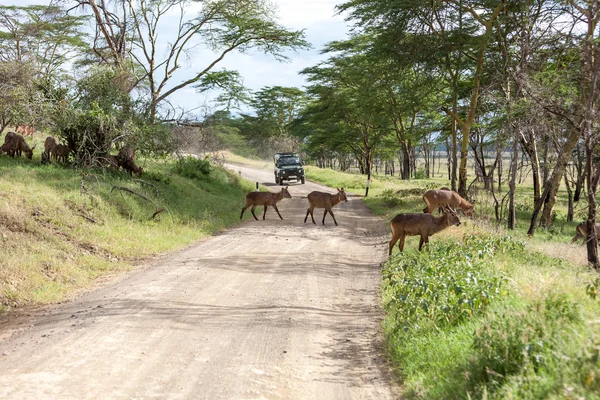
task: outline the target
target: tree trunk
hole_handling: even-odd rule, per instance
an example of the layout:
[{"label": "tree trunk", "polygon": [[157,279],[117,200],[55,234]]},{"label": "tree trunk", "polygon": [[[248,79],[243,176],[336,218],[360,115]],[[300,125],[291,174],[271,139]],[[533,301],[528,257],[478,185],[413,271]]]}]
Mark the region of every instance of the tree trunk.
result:
[{"label": "tree trunk", "polygon": [[567,222],[573,222],[574,214],[574,210],[573,191],[569,183],[569,181],[566,174],[565,173],[564,180],[568,195],[568,205]]},{"label": "tree trunk", "polygon": [[557,162],[553,171],[550,179],[545,186],[544,191],[537,202],[535,204],[528,232],[528,235],[532,236],[535,234],[535,230],[539,213],[543,206],[547,215],[551,215],[551,209],[554,205],[554,201],[546,203],[547,197],[555,198],[561,180],[564,174],[568,160],[579,139],[580,131],[576,127],[572,127],[569,133],[567,140],[561,149],[557,159]]},{"label": "tree trunk", "polygon": [[528,156],[530,160],[532,167],[532,175],[534,187],[534,204],[538,201],[541,195],[541,188],[540,171],[539,158],[537,148],[537,143],[534,132],[529,132],[528,139],[527,141],[524,136],[521,132],[521,143],[525,152]]},{"label": "tree trunk", "polygon": [[406,142],[403,142],[401,146],[402,154],[402,158],[401,179],[404,180],[410,180],[411,174],[411,161],[410,152],[411,150]]},{"label": "tree trunk", "polygon": [[497,172],[498,180],[498,192],[500,193],[502,190],[502,175],[503,171],[502,152],[502,145],[498,145],[497,149],[497,153],[496,158],[497,156],[497,166],[498,174]]},{"label": "tree trunk", "polygon": [[[600,261],[598,257],[598,244],[595,225],[596,219],[596,205],[595,192],[597,184],[597,179],[591,179],[593,171],[592,169],[593,151],[594,149],[590,146],[586,146],[586,180],[588,191],[588,207],[587,230],[587,236],[586,240],[587,250],[587,257],[589,265],[596,269],[600,268]],[[589,133],[591,136],[591,121],[589,121]]]},{"label": "tree trunk", "polygon": [[518,162],[519,156],[518,147],[519,140],[518,138],[519,134],[518,130],[515,126],[513,142],[513,152],[511,162],[509,188],[509,205],[507,219],[507,225],[508,229],[514,230],[516,225],[516,211],[514,199],[515,195]]}]

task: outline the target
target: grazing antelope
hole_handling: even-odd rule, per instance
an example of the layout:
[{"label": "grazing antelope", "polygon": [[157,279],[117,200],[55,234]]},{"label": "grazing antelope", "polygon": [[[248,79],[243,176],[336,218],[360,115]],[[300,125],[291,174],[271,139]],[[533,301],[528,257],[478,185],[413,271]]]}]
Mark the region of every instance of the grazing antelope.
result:
[{"label": "grazing antelope", "polygon": [[135,149],[128,146],[122,147],[116,157],[118,165],[128,172],[131,175],[141,176],[143,171],[143,167],[138,167],[135,163]]},{"label": "grazing antelope", "polygon": [[141,177],[143,172],[143,168],[136,165],[133,159],[129,158],[124,159],[120,159],[117,155],[117,161],[122,168],[128,172],[131,176],[135,175],[139,177]]},{"label": "grazing antelope", "polygon": [[42,163],[46,163],[49,162],[56,146],[57,146],[56,140],[53,137],[49,136],[45,139],[44,146],[44,151],[42,154]]},{"label": "grazing antelope", "polygon": [[461,197],[457,192],[446,190],[429,190],[424,194],[423,199],[427,205],[422,212],[431,214],[436,209],[441,209],[445,206],[455,209],[460,208],[467,217],[472,217],[474,212],[474,205]]},{"label": "grazing antelope", "polygon": [[327,213],[331,214],[335,224],[337,227],[338,224],[332,211],[332,207],[339,203],[343,201],[347,202],[347,198],[343,188],[337,188],[338,192],[334,195],[328,193],[316,191],[311,192],[307,197],[310,205],[307,211],[304,222],[305,224],[310,213],[313,224],[317,224],[314,219],[313,212],[315,208],[324,208],[325,210],[323,217],[322,224],[324,225],[325,218]]},{"label": "grazing antelope", "polygon": [[2,146],[0,146],[0,153],[7,153],[9,156],[14,157],[17,150],[17,145],[12,142],[18,140],[16,139],[18,135],[14,132],[9,131],[6,135],[5,138],[4,142]]},{"label": "grazing antelope", "polygon": [[[587,222],[584,221],[577,225],[576,230],[576,234],[572,240],[571,243],[575,243],[578,239],[583,238],[583,242],[582,245],[586,243],[587,237]],[[595,223],[596,235],[600,245],[600,223]]]},{"label": "grazing antelope", "polygon": [[391,220],[392,238],[389,243],[389,255],[391,256],[393,248],[397,241],[400,240],[399,245],[400,252],[402,252],[404,247],[406,236],[420,236],[419,251],[424,243],[429,243],[429,237],[443,230],[452,225],[460,226],[460,221],[454,210],[445,206],[443,215],[439,217],[435,217],[430,214],[399,214]]},{"label": "grazing antelope", "polygon": [[1,151],[6,153],[10,156],[14,158],[16,154],[19,158],[24,152],[27,159],[32,159],[33,151],[35,146],[31,148],[24,140],[23,136],[19,135],[14,132],[8,132],[5,138],[5,142],[1,147]]},{"label": "grazing antelope", "polygon": [[28,125],[16,125],[14,130],[18,133],[20,133],[24,136],[28,136],[32,138],[36,129],[32,126]]},{"label": "grazing antelope", "polygon": [[245,200],[245,204],[241,212],[240,218],[241,220],[245,211],[248,207],[252,206],[251,212],[255,219],[258,220],[254,212],[256,206],[262,205],[264,206],[263,221],[265,218],[268,206],[272,206],[275,210],[281,219],[283,219],[277,208],[277,203],[284,198],[292,198],[288,190],[287,186],[281,189],[282,190],[276,193],[268,192],[251,192],[246,195]]}]

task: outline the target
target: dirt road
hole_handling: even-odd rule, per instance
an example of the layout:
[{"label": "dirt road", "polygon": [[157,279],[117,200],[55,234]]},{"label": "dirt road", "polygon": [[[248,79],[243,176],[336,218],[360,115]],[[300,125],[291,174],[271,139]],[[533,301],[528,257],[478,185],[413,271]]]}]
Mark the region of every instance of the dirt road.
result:
[{"label": "dirt road", "polygon": [[[303,223],[308,201],[300,197],[322,187],[309,183],[289,186],[293,198],[280,202],[281,221],[273,210],[268,211],[266,221],[252,219],[187,249],[164,257],[69,303],[52,307],[2,323],[0,330],[0,399],[149,399],[385,399],[397,397],[394,383],[383,355],[379,300],[380,263],[386,255],[387,224],[370,214],[358,198],[352,198],[333,209],[340,226],[335,226],[328,215],[325,226]],[[248,179],[273,183],[272,173],[237,167]]]}]

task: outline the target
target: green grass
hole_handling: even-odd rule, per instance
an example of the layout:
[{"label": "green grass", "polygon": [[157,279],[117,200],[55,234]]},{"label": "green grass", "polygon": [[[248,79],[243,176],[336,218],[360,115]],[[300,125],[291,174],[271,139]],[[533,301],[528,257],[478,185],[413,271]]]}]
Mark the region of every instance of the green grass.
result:
[{"label": "green grass", "polygon": [[[64,300],[76,289],[89,286],[95,278],[106,274],[129,269],[136,260],[181,248],[239,221],[239,212],[246,192],[252,190],[252,185],[221,168],[211,167],[209,175],[199,174],[197,179],[185,178],[175,172],[174,162],[142,162],[145,174],[142,180],[135,180],[122,172],[85,171],[57,165],[40,165],[39,160],[10,159],[2,155],[0,159],[0,311],[6,311],[22,305],[43,304]],[[165,210],[153,219],[150,218],[157,209]],[[140,196],[114,187],[129,189],[145,197]]]}]

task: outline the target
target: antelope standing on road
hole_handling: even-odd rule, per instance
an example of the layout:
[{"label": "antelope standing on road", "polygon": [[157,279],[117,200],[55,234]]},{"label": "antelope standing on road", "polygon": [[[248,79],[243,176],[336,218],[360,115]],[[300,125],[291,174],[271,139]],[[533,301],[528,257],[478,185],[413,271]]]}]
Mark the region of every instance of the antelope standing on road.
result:
[{"label": "antelope standing on road", "polygon": [[456,210],[458,208],[462,209],[463,213],[468,217],[472,217],[474,212],[474,205],[463,198],[456,192],[448,190],[429,190],[424,194],[423,199],[428,206],[422,212],[431,214],[436,209],[441,209],[446,206]]},{"label": "antelope standing on road", "polygon": [[338,224],[332,211],[332,207],[342,201],[347,202],[347,198],[343,188],[337,188],[338,192],[333,195],[328,193],[316,191],[311,192],[307,197],[310,205],[307,211],[304,222],[305,224],[310,213],[313,224],[317,224],[314,219],[313,212],[315,208],[325,208],[322,222],[323,226],[327,213],[331,214],[335,224],[337,226]]},{"label": "antelope standing on road", "polygon": [[288,190],[287,186],[281,189],[282,190],[276,193],[266,192],[251,192],[246,195],[245,200],[245,204],[241,212],[240,219],[242,219],[244,213],[247,208],[252,204],[251,212],[255,219],[258,220],[254,212],[256,206],[262,205],[264,206],[263,221],[265,218],[268,206],[272,206],[275,210],[281,219],[283,219],[277,208],[277,203],[284,198],[292,198]]},{"label": "antelope standing on road", "polygon": [[389,244],[389,255],[391,256],[393,248],[397,241],[400,240],[399,247],[401,253],[404,247],[406,236],[420,236],[419,251],[424,244],[429,242],[429,236],[441,231],[452,225],[460,226],[460,221],[454,210],[445,206],[443,215],[439,217],[435,217],[430,214],[399,214],[391,220],[392,238]]}]

